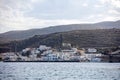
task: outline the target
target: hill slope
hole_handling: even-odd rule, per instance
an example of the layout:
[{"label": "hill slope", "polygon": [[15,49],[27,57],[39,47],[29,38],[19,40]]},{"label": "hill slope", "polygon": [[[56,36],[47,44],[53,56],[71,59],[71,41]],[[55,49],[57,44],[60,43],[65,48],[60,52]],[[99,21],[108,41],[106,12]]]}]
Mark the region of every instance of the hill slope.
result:
[{"label": "hill slope", "polygon": [[[62,42],[69,43],[71,43],[73,46],[78,47],[107,47],[120,46],[120,29],[99,29],[97,30],[77,30],[65,32],[54,33],[50,34],[42,35],[36,35],[28,39],[27,39],[20,41],[17,42],[17,50],[19,51],[23,49],[23,48],[30,47],[38,47],[40,45],[45,45],[50,46],[55,48],[59,48],[61,44],[61,34],[62,36]],[[11,43],[6,45],[7,46],[11,47],[14,51],[14,42]]]},{"label": "hill slope", "polygon": [[120,28],[120,19],[119,21],[111,22],[113,21],[103,22],[92,24],[79,24],[65,25],[55,26],[39,29],[34,29],[19,31],[11,31],[1,34],[0,35],[0,42],[4,41],[17,40],[26,39],[35,35],[40,35],[53,33],[58,32],[62,32],[76,30],[86,30],[101,29],[107,29],[116,28]]}]

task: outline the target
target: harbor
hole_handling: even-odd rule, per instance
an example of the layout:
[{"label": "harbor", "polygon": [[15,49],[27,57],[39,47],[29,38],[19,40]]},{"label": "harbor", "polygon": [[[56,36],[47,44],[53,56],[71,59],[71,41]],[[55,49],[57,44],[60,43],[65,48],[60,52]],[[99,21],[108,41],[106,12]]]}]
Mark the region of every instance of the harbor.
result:
[{"label": "harbor", "polygon": [[63,43],[62,46],[62,48],[56,49],[45,45],[41,45],[37,48],[26,48],[19,52],[10,52],[2,53],[0,54],[1,60],[1,61],[8,62],[120,62],[120,52],[119,48],[115,50],[117,51],[115,51],[110,53],[109,52],[106,54],[101,51],[101,52],[95,48],[85,48],[77,49],[76,47],[72,47],[70,43]]}]

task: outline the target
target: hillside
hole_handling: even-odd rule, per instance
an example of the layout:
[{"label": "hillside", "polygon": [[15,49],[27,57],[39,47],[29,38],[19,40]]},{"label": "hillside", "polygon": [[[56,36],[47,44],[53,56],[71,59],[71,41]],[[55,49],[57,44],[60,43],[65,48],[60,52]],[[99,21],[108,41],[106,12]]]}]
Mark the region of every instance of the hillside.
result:
[{"label": "hillside", "polygon": [[54,33],[58,32],[62,32],[76,30],[88,30],[103,29],[107,29],[116,28],[120,28],[120,20],[118,21],[114,21],[116,22],[111,21],[103,22],[92,24],[75,24],[67,25],[53,26],[45,28],[39,29],[33,29],[27,30],[15,31],[11,31],[4,33],[0,34],[0,43],[1,43],[14,40],[19,40],[26,39],[35,35],[41,35]]},{"label": "hillside", "polygon": [[[36,35],[32,37],[21,41],[15,42],[14,41],[9,44],[1,45],[2,46],[12,47],[11,48],[14,52],[15,45],[17,46],[17,50],[19,51],[23,49],[23,48],[30,47],[38,47],[40,45],[45,45],[50,46],[55,48],[59,48],[61,44],[61,42],[70,43],[73,45],[71,46],[80,47],[107,47],[120,46],[120,29],[99,29],[95,30],[76,30],[65,32],[54,33],[50,34],[42,35]],[[62,34],[62,39],[61,37]]]}]

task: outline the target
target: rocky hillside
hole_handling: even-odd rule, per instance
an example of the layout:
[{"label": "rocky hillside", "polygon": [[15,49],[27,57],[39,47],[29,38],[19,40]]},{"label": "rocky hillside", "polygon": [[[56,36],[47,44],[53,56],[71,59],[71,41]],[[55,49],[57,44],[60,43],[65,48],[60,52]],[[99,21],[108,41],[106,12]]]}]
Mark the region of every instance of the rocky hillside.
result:
[{"label": "rocky hillside", "polygon": [[99,29],[95,30],[76,30],[65,32],[54,33],[50,34],[42,35],[36,35],[30,38],[20,41],[14,42],[14,41],[8,44],[0,45],[3,46],[11,47],[12,51],[13,50],[15,49],[15,45],[17,46],[17,50],[19,51],[23,49],[23,48],[30,47],[38,47],[38,46],[43,44],[49,46],[56,48],[59,48],[61,46],[61,42],[70,43],[73,45],[71,46],[80,47],[107,47],[120,46],[120,29]]}]

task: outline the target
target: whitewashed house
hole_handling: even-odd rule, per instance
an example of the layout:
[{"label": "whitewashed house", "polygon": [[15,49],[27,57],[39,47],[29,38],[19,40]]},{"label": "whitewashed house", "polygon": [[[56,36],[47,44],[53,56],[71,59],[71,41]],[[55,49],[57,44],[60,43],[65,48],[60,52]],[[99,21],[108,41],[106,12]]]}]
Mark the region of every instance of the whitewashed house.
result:
[{"label": "whitewashed house", "polygon": [[38,49],[34,48],[31,50],[31,54],[39,54],[40,52]]},{"label": "whitewashed house", "polygon": [[47,50],[51,49],[51,47],[47,47],[46,45],[40,45],[39,48],[42,52],[42,50]]},{"label": "whitewashed house", "polygon": [[1,56],[3,60],[8,59],[11,61],[15,61],[18,57],[14,52],[9,52],[7,53],[2,53]]},{"label": "whitewashed house", "polygon": [[48,54],[47,56],[49,61],[58,61],[58,57],[57,54]]},{"label": "whitewashed house", "polygon": [[62,59],[65,60],[71,60],[72,57],[76,57],[74,56],[76,52],[77,54],[77,48],[73,48],[69,50],[69,49],[62,50]]},{"label": "whitewashed house", "polygon": [[57,54],[47,54],[47,55],[42,57],[42,60],[45,61],[58,61],[58,57]]},{"label": "whitewashed house", "polygon": [[31,48],[26,48],[21,51],[25,53],[26,53],[26,52],[31,50]]},{"label": "whitewashed house", "polygon": [[97,49],[93,48],[88,48],[87,52],[89,53],[93,53],[97,52]]},{"label": "whitewashed house", "polygon": [[100,62],[101,60],[101,58],[99,58],[103,55],[100,53],[89,53],[91,54],[86,54],[86,57],[89,61],[94,62]]}]

